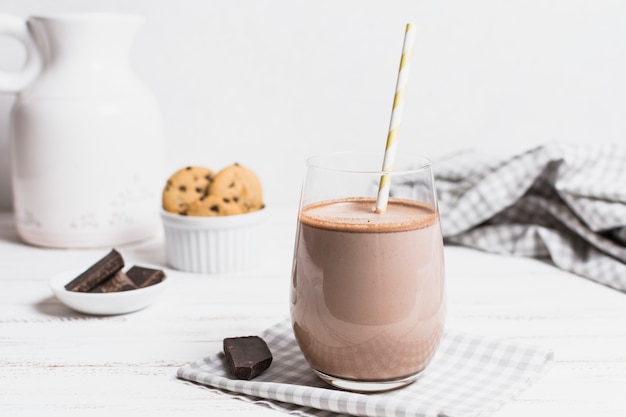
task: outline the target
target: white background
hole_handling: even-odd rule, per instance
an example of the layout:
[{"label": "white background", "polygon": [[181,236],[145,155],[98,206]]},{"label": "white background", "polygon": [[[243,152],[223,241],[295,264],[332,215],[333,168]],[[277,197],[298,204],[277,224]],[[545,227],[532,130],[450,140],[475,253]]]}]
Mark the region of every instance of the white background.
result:
[{"label": "white background", "polygon": [[[447,0],[440,1],[286,0],[116,0],[0,0],[0,12],[23,16],[53,12],[127,12],[146,16],[148,21],[137,36],[131,59],[136,72],[155,94],[162,108],[168,154],[164,177],[182,165],[201,164],[217,169],[237,161],[257,171],[265,185],[267,204],[294,203],[297,199],[306,156],[335,149],[363,149],[383,152],[405,25],[409,20],[417,25],[417,37],[398,152],[427,154],[434,158],[467,147],[524,148],[552,141],[587,143],[622,142],[626,136],[626,1],[614,0]],[[8,119],[15,95],[0,93],[0,208],[11,208]],[[0,69],[18,69],[24,53],[17,42],[0,38]]]}]

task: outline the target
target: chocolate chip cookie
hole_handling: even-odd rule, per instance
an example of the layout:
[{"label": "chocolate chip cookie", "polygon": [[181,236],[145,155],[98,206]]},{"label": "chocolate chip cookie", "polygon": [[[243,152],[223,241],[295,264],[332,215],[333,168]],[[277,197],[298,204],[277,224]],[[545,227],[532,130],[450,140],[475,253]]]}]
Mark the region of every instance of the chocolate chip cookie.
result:
[{"label": "chocolate chip cookie", "polygon": [[188,166],[177,171],[168,179],[164,188],[162,196],[162,201],[163,209],[171,213],[186,214],[190,204],[206,196],[207,196],[209,187],[214,177],[214,172],[207,168],[199,166]]},{"label": "chocolate chip cookie", "polygon": [[263,207],[263,195],[261,183],[257,175],[252,171],[238,164],[234,164],[223,169],[216,174],[209,187],[209,196],[218,196],[223,199],[227,199],[239,205],[244,213],[257,210]]}]

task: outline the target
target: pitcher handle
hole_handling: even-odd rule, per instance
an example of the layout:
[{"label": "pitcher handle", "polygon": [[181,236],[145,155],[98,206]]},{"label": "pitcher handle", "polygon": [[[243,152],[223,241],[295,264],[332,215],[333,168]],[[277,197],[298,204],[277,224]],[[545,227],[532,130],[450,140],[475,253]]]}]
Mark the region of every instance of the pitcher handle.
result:
[{"label": "pitcher handle", "polygon": [[0,71],[0,91],[9,92],[16,92],[23,89],[32,82],[42,69],[42,60],[39,51],[30,34],[25,20],[16,16],[0,14],[0,36],[9,36],[14,38],[22,44],[26,50],[26,60],[22,68],[17,71]]}]

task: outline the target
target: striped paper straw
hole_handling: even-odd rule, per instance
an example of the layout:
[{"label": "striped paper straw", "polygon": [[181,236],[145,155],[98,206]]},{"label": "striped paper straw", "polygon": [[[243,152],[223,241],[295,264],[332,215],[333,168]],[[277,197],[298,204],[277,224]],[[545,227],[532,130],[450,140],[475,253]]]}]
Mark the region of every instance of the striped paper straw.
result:
[{"label": "striped paper straw", "polygon": [[[413,24],[407,23],[406,28],[401,59],[397,78],[396,87],[390,123],[386,145],[382,170],[389,173],[393,170],[398,139],[404,104],[404,100],[409,74],[415,30]],[[386,211],[389,197],[391,176],[383,174],[380,180],[376,204],[376,213],[383,213]]]}]

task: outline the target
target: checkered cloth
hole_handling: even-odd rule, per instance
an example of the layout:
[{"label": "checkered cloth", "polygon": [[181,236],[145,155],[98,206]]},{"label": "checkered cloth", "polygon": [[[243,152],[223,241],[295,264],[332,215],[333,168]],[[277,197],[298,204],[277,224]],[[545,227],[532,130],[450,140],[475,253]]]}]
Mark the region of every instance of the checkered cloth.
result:
[{"label": "checkered cloth", "polygon": [[475,151],[463,152],[435,162],[434,167],[443,231],[446,242],[473,247],[490,252],[547,259],[558,267],[622,291],[626,290],[626,149],[615,145],[601,145],[585,146],[558,144],[550,144],[511,156],[495,156]]},{"label": "checkered cloth", "polygon": [[290,323],[286,320],[268,329],[260,335],[268,344],[274,359],[269,369],[252,381],[235,380],[229,375],[224,354],[217,354],[189,364],[179,369],[177,374],[179,378],[229,392],[239,398],[266,405],[293,415],[322,417],[343,415],[401,417],[421,416],[462,417],[487,416],[525,389],[544,372],[552,358],[552,353],[548,350],[448,331],[444,335],[432,362],[414,384],[394,391],[374,394],[360,394],[334,389],[322,382],[313,372],[302,355],[294,338]]}]

